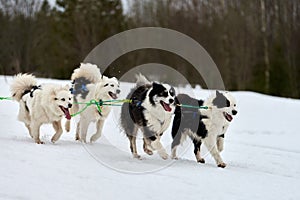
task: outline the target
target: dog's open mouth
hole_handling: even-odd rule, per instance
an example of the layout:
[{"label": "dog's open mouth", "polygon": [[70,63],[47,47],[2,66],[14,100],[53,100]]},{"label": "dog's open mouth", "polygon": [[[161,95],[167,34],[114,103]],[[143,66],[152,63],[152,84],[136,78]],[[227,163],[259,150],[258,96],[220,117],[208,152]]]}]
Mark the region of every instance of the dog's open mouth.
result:
[{"label": "dog's open mouth", "polygon": [[71,119],[71,115],[70,114],[69,109],[62,106],[59,106],[61,110],[62,110],[65,115],[66,119],[70,120]]},{"label": "dog's open mouth", "polygon": [[223,112],[223,114],[227,121],[231,122],[233,118],[231,115],[226,112]]},{"label": "dog's open mouth", "polygon": [[165,111],[170,112],[171,112],[172,109],[171,109],[170,105],[162,101],[160,101],[160,102],[163,107]]},{"label": "dog's open mouth", "polygon": [[117,99],[118,98],[116,94],[112,92],[109,92],[110,97],[114,99]]}]

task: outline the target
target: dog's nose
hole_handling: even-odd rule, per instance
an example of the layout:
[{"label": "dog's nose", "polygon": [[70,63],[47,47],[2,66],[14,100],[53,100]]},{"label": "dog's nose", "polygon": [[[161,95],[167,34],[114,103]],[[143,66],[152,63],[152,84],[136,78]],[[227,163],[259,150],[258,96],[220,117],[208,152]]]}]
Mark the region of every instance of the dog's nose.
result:
[{"label": "dog's nose", "polygon": [[70,102],[68,105],[68,108],[71,108],[72,106],[72,104]]},{"label": "dog's nose", "polygon": [[116,91],[117,95],[118,94],[122,91],[118,89]]},{"label": "dog's nose", "polygon": [[172,104],[174,101],[174,99],[169,99],[169,103]]},{"label": "dog's nose", "polygon": [[234,115],[236,115],[238,112],[235,110],[233,110],[232,113]]}]

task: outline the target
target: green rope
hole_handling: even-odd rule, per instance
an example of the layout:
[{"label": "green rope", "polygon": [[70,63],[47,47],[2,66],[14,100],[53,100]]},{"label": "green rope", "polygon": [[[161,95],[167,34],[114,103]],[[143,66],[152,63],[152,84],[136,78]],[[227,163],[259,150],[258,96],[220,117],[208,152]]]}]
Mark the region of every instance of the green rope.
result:
[{"label": "green rope", "polygon": [[13,100],[12,97],[0,97],[0,100]]},{"label": "green rope", "polygon": [[206,109],[206,110],[210,108],[207,106],[195,106],[184,104],[177,104],[177,106],[188,108],[204,109]]},{"label": "green rope", "polygon": [[85,104],[86,106],[81,110],[76,113],[72,114],[71,113],[71,117],[77,116],[78,115],[85,111],[88,107],[92,105],[96,105],[97,109],[101,114],[102,110],[101,106],[107,105],[108,106],[122,106],[122,104],[116,104],[119,103],[129,103],[132,101],[128,99],[118,100],[108,100],[104,101],[100,100],[98,101],[94,99],[90,100],[92,101],[86,102],[77,102],[73,104]]}]

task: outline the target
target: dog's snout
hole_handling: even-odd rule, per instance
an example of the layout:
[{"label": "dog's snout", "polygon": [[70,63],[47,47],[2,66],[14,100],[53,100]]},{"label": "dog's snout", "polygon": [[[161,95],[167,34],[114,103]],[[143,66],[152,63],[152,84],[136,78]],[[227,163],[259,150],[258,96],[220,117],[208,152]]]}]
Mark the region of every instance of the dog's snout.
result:
[{"label": "dog's snout", "polygon": [[169,99],[169,103],[172,104],[174,101],[174,99]]},{"label": "dog's snout", "polygon": [[235,110],[233,110],[232,113],[234,115],[236,115],[238,112]]},{"label": "dog's snout", "polygon": [[119,89],[117,89],[116,92],[118,94],[122,91]]},{"label": "dog's snout", "polygon": [[72,104],[70,102],[68,105],[68,108],[71,108],[72,106]]}]

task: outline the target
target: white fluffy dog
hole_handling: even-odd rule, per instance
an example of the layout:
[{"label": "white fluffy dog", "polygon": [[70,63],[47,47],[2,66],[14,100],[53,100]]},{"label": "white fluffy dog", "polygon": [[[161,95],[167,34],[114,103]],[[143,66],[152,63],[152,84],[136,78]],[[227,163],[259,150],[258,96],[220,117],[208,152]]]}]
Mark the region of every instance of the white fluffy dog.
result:
[{"label": "white fluffy dog", "polygon": [[61,125],[61,120],[64,115],[68,119],[72,118],[68,109],[72,107],[72,95],[69,86],[62,87],[61,85],[49,84],[45,84],[38,87],[36,79],[34,76],[26,74],[18,74],[14,79],[10,87],[11,92],[13,99],[19,102],[19,110],[18,119],[24,123],[28,130],[31,137],[39,144],[43,144],[44,142],[40,140],[40,125],[47,123],[52,123],[53,127],[56,132],[51,140],[54,144],[60,137],[63,132]]},{"label": "white fluffy dog", "polygon": [[[105,101],[115,99],[117,99],[119,92],[120,94],[119,84],[118,80],[114,77],[110,78],[101,75],[99,68],[95,65],[88,63],[81,63],[80,67],[74,70],[74,72],[71,77],[73,84],[73,89],[74,101],[76,105],[73,109],[73,112],[77,112],[83,109],[87,105],[83,104],[79,104],[77,103],[89,102],[92,100],[101,101],[99,100]],[[104,122],[111,110],[111,106],[103,106],[100,113],[96,105],[90,105],[84,112],[80,113],[80,120],[77,124],[76,135],[76,140],[82,141],[86,143],[86,139],[88,127],[91,122],[96,122],[96,133],[90,138],[90,142],[94,142],[101,136]],[[66,130],[69,131],[70,129],[70,123],[71,122],[67,121],[66,126]]]}]

